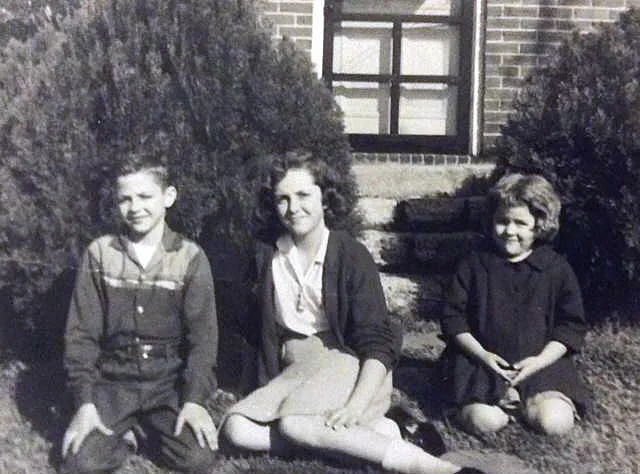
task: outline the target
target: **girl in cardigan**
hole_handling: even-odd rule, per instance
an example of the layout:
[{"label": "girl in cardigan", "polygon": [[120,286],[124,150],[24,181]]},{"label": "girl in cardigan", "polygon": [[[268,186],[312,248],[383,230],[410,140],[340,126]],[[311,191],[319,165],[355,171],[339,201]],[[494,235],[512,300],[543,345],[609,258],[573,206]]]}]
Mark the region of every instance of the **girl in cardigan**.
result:
[{"label": "girl in cardigan", "polygon": [[548,245],[558,232],[561,206],[560,199],[548,181],[539,175],[510,174],[502,178],[489,193],[487,200],[488,229],[491,235],[490,250],[473,253],[460,264],[446,299],[441,328],[449,344],[444,357],[448,381],[463,424],[471,431],[483,433],[494,432],[504,427],[518,412],[534,428],[546,434],[565,434],[572,428],[576,413],[585,410],[589,403],[588,395],[578,376],[572,357],[581,347],[586,329],[581,293],[575,276],[567,261]]},{"label": "girl in cardigan", "polygon": [[259,246],[256,256],[258,319],[247,325],[256,337],[258,383],[263,385],[230,409],[223,424],[222,436],[233,445],[250,450],[286,454],[295,446],[321,454],[351,457],[380,465],[385,469],[410,474],[481,473],[473,468],[464,468],[437,458],[402,439],[396,424],[384,416],[389,407],[392,388],[391,372],[399,357],[401,339],[390,323],[376,266],[364,246],[343,232],[328,230],[326,222],[347,213],[343,199],[333,183],[339,182],[338,176],[324,164],[307,153],[290,152],[275,158],[265,178],[260,197],[261,207],[259,215],[267,225],[268,242]]}]

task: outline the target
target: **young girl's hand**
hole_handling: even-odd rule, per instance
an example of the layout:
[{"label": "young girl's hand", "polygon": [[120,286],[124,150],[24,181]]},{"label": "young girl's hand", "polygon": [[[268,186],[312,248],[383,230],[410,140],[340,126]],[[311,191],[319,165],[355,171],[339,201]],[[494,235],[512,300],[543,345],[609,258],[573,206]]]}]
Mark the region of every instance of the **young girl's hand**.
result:
[{"label": "young girl's hand", "polygon": [[516,376],[517,371],[511,364],[499,355],[486,350],[476,338],[470,332],[465,332],[456,335],[456,341],[465,352],[485,364],[490,370],[509,382]]},{"label": "young girl's hand", "polygon": [[516,367],[512,365],[499,355],[485,350],[481,358],[482,362],[491,370],[507,381],[511,383],[514,378],[518,375],[518,371]]},{"label": "young girl's hand", "polygon": [[516,376],[511,381],[511,385],[515,386],[541,370],[553,364],[566,354],[567,348],[564,344],[553,340],[546,344],[542,351],[538,355],[534,356],[528,357],[514,364],[514,366],[518,371]]},{"label": "young girl's hand", "polygon": [[514,364],[514,367],[518,370],[517,374],[510,382],[512,386],[515,386],[522,382],[537,372],[544,368],[548,365],[541,357],[537,356],[533,356],[524,359]]}]

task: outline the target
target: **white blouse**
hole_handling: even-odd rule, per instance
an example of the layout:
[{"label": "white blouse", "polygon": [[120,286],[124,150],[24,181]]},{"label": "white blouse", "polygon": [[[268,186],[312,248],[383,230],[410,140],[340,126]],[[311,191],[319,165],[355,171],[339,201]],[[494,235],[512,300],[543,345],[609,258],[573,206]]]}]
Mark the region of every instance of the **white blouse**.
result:
[{"label": "white blouse", "polygon": [[277,248],[272,261],[272,270],[275,292],[275,314],[276,322],[286,328],[301,334],[309,335],[328,330],[329,326],[323,305],[322,292],[323,266],[327,249],[329,234],[329,230],[325,227],[319,249],[305,273],[301,265],[299,253],[290,235],[286,234],[275,243]]}]

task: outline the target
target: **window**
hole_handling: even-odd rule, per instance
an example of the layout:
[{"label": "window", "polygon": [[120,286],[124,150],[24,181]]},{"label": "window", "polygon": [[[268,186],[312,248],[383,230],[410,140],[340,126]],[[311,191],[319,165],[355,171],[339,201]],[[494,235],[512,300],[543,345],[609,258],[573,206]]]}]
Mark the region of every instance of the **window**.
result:
[{"label": "window", "polygon": [[469,142],[473,25],[473,2],[468,0],[326,0],[325,5],[325,19],[322,74],[345,115],[345,127],[355,151],[393,152],[468,153]]}]

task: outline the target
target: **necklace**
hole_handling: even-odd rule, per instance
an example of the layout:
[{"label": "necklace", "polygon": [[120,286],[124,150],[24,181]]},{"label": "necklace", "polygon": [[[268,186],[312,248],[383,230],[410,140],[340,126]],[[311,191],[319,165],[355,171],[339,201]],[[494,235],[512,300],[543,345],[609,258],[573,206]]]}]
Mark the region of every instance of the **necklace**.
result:
[{"label": "necklace", "polygon": [[297,312],[301,313],[303,310],[303,298],[304,288],[302,284],[300,284],[298,288],[298,292],[296,300],[296,308]]}]

